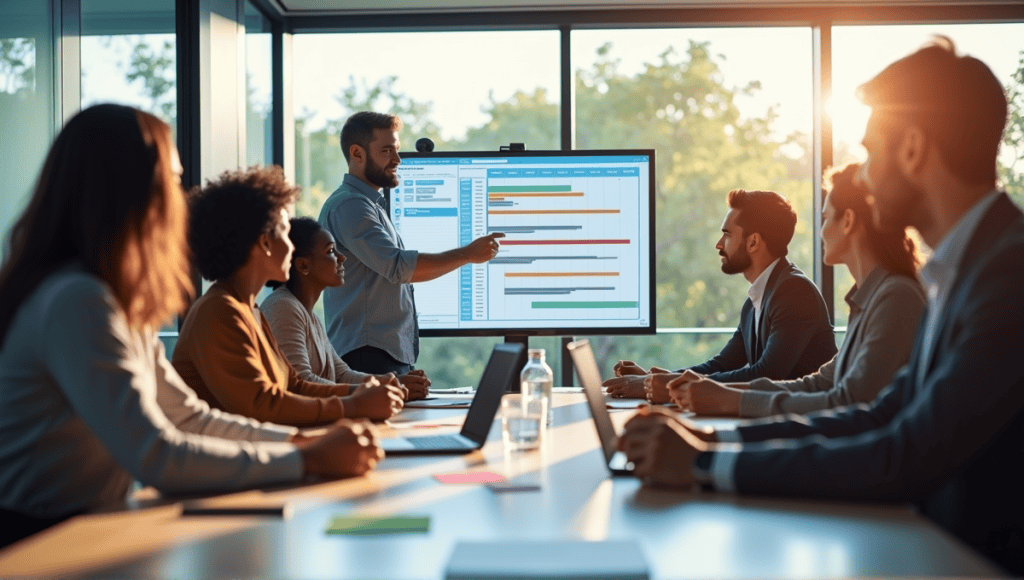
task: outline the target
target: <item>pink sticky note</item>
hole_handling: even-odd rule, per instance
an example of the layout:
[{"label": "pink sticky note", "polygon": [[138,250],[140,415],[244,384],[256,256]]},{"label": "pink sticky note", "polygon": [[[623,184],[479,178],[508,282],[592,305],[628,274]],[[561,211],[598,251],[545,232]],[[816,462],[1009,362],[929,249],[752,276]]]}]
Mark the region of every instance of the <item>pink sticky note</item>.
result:
[{"label": "pink sticky note", "polygon": [[505,481],[505,477],[499,474],[491,472],[468,472],[464,473],[459,473],[439,474],[434,476],[439,482],[449,484],[467,484],[500,482]]}]

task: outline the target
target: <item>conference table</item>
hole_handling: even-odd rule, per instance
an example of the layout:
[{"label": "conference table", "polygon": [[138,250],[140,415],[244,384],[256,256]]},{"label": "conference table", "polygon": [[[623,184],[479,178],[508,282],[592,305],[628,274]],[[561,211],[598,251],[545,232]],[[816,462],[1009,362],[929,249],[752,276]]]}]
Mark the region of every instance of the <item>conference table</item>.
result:
[{"label": "conference table", "polygon": [[[640,547],[653,579],[704,578],[724,579],[925,576],[993,577],[1002,574],[995,566],[906,505],[806,501],[651,488],[632,477],[610,477],[583,394],[564,389],[554,395],[554,421],[540,450],[507,453],[502,447],[500,418],[496,418],[484,449],[467,455],[388,457],[368,476],[235,493],[208,500],[226,505],[289,503],[294,512],[288,517],[182,516],[180,498],[166,498],[146,488],[110,511],[78,516],[0,552],[0,577],[18,576],[132,578],[258,577],[263,578],[371,578],[431,580],[444,578],[449,559],[459,541],[493,542],[519,553],[528,542],[633,541]],[[332,518],[344,515],[388,516],[429,515],[427,532],[355,536],[324,533]],[[465,409],[406,409],[382,430],[403,435],[431,434],[459,430]],[[503,474],[511,483],[538,484],[539,490],[500,493],[483,484],[441,484],[434,475],[482,471]],[[633,412],[613,409],[613,420],[620,427]]]}]

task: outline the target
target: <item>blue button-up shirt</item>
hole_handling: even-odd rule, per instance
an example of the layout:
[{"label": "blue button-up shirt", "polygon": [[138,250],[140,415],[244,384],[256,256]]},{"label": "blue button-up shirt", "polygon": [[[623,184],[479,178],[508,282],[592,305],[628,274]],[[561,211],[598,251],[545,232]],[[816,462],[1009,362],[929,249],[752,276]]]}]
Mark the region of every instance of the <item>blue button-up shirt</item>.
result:
[{"label": "blue button-up shirt", "polygon": [[342,184],[325,202],[319,216],[319,223],[334,235],[338,251],[345,256],[345,284],[336,288],[327,288],[324,294],[324,305],[328,336],[335,349],[341,356],[365,345],[384,350],[397,360],[407,364],[415,363],[418,353],[418,329],[411,281],[419,252],[405,249],[401,239],[385,209],[383,194],[351,174],[346,174]]}]

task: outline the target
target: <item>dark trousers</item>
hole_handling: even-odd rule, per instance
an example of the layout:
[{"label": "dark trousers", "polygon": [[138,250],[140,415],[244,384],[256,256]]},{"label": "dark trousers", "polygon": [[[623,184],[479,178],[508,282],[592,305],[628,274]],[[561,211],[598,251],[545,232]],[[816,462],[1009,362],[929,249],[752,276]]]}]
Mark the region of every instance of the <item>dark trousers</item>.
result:
[{"label": "dark trousers", "polygon": [[344,354],[342,358],[352,369],[360,372],[372,374],[384,374],[393,372],[396,376],[405,374],[413,369],[413,365],[400,362],[385,351],[376,347],[364,346]]}]

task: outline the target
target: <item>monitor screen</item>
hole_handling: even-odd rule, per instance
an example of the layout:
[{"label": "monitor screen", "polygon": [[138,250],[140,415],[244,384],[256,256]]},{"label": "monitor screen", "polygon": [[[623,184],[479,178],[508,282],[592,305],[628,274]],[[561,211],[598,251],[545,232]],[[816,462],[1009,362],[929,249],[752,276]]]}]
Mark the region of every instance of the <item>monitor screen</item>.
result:
[{"label": "monitor screen", "polygon": [[498,255],[488,263],[468,265],[432,281],[413,285],[420,332],[425,336],[476,335],[652,334],[655,330],[653,240],[654,150],[608,151],[446,152],[404,153],[398,171],[399,185],[388,192],[389,212],[406,248],[434,254],[466,245],[476,238],[496,232],[504,233]]}]

